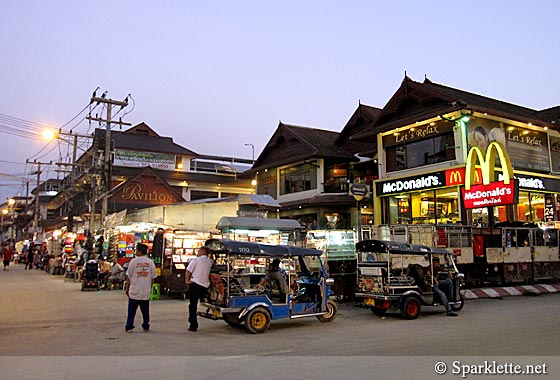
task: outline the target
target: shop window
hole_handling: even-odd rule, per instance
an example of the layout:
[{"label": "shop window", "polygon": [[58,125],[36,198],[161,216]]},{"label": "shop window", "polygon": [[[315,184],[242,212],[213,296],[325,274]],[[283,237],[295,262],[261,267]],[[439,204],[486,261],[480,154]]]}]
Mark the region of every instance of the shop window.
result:
[{"label": "shop window", "polygon": [[530,221],[534,222],[543,221],[545,220],[545,198],[543,194],[539,194],[531,193],[531,204]]},{"label": "shop window", "polygon": [[470,213],[470,219],[473,226],[478,227],[485,227],[489,225],[489,220],[490,220],[488,212],[488,208],[475,208],[467,211]]},{"label": "shop window", "polygon": [[519,221],[529,221],[530,212],[529,193],[520,191],[519,193],[518,202],[516,206],[516,219]]},{"label": "shop window", "polygon": [[554,220],[559,221],[560,219],[560,194],[556,194],[554,195],[555,205],[555,211],[554,216],[555,216]]},{"label": "shop window", "polygon": [[507,206],[498,206],[494,207],[494,214],[496,222],[505,222],[508,220],[507,215]]},{"label": "shop window", "polygon": [[316,188],[316,167],[309,164],[304,164],[282,169],[280,169],[280,181],[281,185],[280,190],[280,195],[295,193],[310,190]]},{"label": "shop window", "polygon": [[228,198],[235,197],[241,194],[236,193],[222,192],[221,192],[221,198]]},{"label": "shop window", "polygon": [[533,222],[546,221],[545,212],[546,214],[545,205],[545,198],[544,194],[524,192],[519,191],[519,200],[516,206],[517,216],[517,220],[522,221],[529,222]]},{"label": "shop window", "polygon": [[218,198],[219,196],[218,192],[204,191],[196,191],[192,190],[191,193],[190,199],[191,201],[203,199],[214,198]]},{"label": "shop window", "polygon": [[324,193],[333,193],[348,192],[348,171],[345,164],[343,165],[335,165],[325,168],[325,174]]},{"label": "shop window", "polygon": [[421,193],[413,193],[411,199],[412,197],[412,216],[413,224],[435,224],[435,204],[433,196],[433,192],[423,192]]},{"label": "shop window", "polygon": [[396,196],[388,197],[388,224],[411,224],[411,212],[410,197],[407,195]]},{"label": "shop window", "polygon": [[435,207],[437,222],[439,224],[452,224],[460,222],[459,203],[458,199],[459,193],[454,189],[444,189],[436,191],[436,201],[434,205]]},{"label": "shop window", "polygon": [[446,133],[435,137],[407,144],[386,148],[387,171],[389,172],[407,169],[435,163],[443,162],[455,159],[454,141],[452,133]]}]

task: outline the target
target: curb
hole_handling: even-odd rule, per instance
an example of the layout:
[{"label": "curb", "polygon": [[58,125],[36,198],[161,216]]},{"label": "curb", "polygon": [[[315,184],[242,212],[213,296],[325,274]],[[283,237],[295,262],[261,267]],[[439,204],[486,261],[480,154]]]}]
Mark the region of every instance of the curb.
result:
[{"label": "curb", "polygon": [[506,287],[499,287],[480,289],[466,289],[464,295],[465,299],[499,298],[513,296],[532,296],[542,294],[556,293],[560,292],[560,284],[537,284],[533,285],[526,285]]}]

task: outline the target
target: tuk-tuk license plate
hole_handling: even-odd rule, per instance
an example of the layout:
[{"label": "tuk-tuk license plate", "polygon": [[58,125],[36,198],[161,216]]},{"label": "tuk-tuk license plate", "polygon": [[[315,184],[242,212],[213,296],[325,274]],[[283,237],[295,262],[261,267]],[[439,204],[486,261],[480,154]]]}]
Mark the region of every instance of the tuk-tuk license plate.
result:
[{"label": "tuk-tuk license plate", "polygon": [[368,299],[370,298],[366,299],[365,298],[365,302],[366,306],[375,306],[375,300],[373,299]]}]

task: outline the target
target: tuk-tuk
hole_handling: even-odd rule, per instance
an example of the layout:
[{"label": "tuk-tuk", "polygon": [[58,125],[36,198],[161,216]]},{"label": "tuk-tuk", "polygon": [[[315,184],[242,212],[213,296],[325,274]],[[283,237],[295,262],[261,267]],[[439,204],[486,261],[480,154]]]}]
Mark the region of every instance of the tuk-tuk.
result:
[{"label": "tuk-tuk", "polygon": [[434,270],[432,257],[437,257],[444,268],[437,275],[441,280],[450,279],[446,283],[450,285],[450,289],[441,289],[447,296],[449,304],[454,311],[460,311],[464,305],[464,297],[461,291],[462,282],[464,275],[458,272],[453,254],[443,249],[391,241],[371,240],[365,240],[355,244],[358,255],[358,262],[356,299],[361,301],[377,315],[383,315],[389,310],[399,311],[405,319],[414,319],[419,316],[422,306],[432,306],[443,305],[439,295],[433,291],[436,279],[432,276]]},{"label": "tuk-tuk", "polygon": [[[210,239],[204,244],[214,258],[214,266],[210,278],[211,282],[206,302],[201,304],[198,315],[215,320],[222,319],[231,326],[239,326],[244,323],[247,331],[251,333],[264,333],[269,327],[270,321],[285,318],[293,319],[307,317],[316,317],[322,322],[331,322],[337,316],[337,304],[328,298],[334,294],[330,288],[333,281],[328,276],[321,258],[322,251],[313,249],[281,245],[271,245],[249,242],[243,242],[226,239]],[[274,267],[274,262],[278,270],[266,269]]]}]

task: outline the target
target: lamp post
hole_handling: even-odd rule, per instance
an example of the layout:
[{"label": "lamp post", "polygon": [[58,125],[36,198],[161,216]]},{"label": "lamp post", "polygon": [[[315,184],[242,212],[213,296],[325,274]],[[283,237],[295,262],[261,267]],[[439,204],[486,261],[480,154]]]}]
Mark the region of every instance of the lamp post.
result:
[{"label": "lamp post", "polygon": [[247,143],[243,145],[247,146],[251,146],[252,150],[252,162],[254,165],[255,161],[254,146],[254,144],[248,143]]},{"label": "lamp post", "polygon": [[8,204],[8,208],[9,208],[6,213],[11,212],[12,224],[12,232],[10,238],[14,238],[15,241],[15,225],[14,210],[15,200],[11,198],[9,198],[7,202]]},{"label": "lamp post", "polygon": [[4,238],[4,216],[8,214],[8,210],[6,209],[2,209],[1,212],[1,229],[0,242],[0,246],[3,242]]}]

